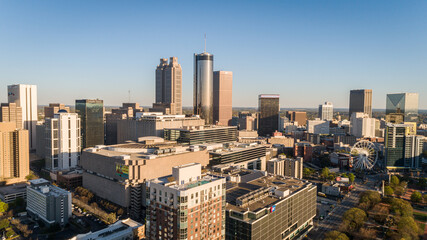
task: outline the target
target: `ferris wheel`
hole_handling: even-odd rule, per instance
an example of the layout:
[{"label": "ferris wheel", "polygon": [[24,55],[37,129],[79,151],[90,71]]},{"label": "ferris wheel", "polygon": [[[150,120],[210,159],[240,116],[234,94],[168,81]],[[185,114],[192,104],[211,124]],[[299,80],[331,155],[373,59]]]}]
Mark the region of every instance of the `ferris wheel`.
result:
[{"label": "ferris wheel", "polygon": [[353,164],[352,164],[355,169],[366,170],[370,170],[373,168],[377,161],[378,157],[378,151],[374,143],[371,142],[367,140],[362,140],[355,143],[350,152],[353,159]]}]

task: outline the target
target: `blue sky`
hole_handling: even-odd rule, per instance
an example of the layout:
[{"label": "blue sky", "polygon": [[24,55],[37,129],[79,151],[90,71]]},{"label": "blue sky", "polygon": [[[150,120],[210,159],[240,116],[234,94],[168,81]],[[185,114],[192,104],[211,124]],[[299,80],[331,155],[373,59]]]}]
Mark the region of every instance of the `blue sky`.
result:
[{"label": "blue sky", "polygon": [[7,85],[17,83],[38,84],[39,105],[55,101],[73,105],[76,98],[103,98],[106,105],[117,105],[128,101],[128,91],[131,90],[131,100],[148,106],[154,101],[154,70],[161,57],[176,56],[183,69],[183,88],[184,106],[192,106],[193,53],[203,52],[204,43],[203,34],[207,33],[207,51],[215,55],[214,69],[233,71],[233,106],[257,106],[257,95],[263,93],[277,93],[281,95],[281,107],[314,107],[325,101],[332,101],[336,107],[348,107],[349,89],[372,88],[374,108],[385,108],[386,93],[405,92],[420,92],[420,109],[427,109],[427,1],[264,1],[61,1],[37,1],[1,0],[0,5],[0,90],[0,102],[6,102]]}]

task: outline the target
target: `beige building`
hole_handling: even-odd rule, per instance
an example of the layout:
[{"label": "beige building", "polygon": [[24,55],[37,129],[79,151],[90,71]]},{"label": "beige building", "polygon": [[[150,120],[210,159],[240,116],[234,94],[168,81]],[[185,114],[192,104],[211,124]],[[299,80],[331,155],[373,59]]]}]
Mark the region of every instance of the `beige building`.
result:
[{"label": "beige building", "polygon": [[93,192],[98,196],[124,207],[129,207],[130,214],[133,219],[142,219],[142,206],[145,205],[145,181],[163,176],[170,175],[174,166],[196,162],[204,166],[208,165],[209,161],[209,154],[206,150],[202,150],[178,145],[174,142],[164,142],[162,138],[154,137],[141,138],[137,144],[136,142],[99,147],[85,149],[82,153],[80,162],[83,169],[83,186]]},{"label": "beige building", "polygon": [[44,114],[45,118],[54,118],[54,115],[60,110],[64,110],[70,113],[70,108],[65,106],[64,104],[56,103],[50,103],[48,107],[44,107]]},{"label": "beige building", "polygon": [[157,111],[162,108],[164,114],[182,114],[182,70],[181,66],[178,62],[177,57],[170,57],[170,62],[165,58],[160,59],[160,63],[156,69],[156,101],[153,105],[153,109],[150,109],[150,111]]},{"label": "beige building", "polygon": [[294,158],[283,158],[279,156],[279,158],[267,161],[267,172],[272,174],[290,177],[303,179],[303,159],[302,157]]},{"label": "beige building", "polygon": [[122,107],[116,109],[112,109],[111,113],[105,115],[106,124],[105,125],[106,137],[105,144],[108,145],[117,144],[118,121],[123,120],[132,119],[130,120],[135,119],[137,113],[139,113],[143,111],[143,110],[142,106],[141,108],[138,103],[124,103],[123,102]]},{"label": "beige building", "polygon": [[16,122],[0,122],[0,180],[5,182],[6,184],[10,184],[19,182],[26,181],[25,177],[29,174],[29,143],[28,130],[18,129],[16,127]]},{"label": "beige building", "polygon": [[233,73],[230,71],[214,71],[213,74],[213,116],[214,124],[227,126],[231,126],[232,112],[232,89]]},{"label": "beige building", "polygon": [[0,109],[0,122],[14,122],[16,123],[16,127],[17,129],[21,129],[23,124],[22,115],[22,108],[16,105],[18,104],[14,103],[2,103]]}]

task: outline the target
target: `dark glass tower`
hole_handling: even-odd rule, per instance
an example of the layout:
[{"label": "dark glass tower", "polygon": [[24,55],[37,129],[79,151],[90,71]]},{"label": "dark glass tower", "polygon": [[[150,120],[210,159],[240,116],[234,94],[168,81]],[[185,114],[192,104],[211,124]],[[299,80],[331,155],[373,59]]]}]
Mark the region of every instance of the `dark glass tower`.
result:
[{"label": "dark glass tower", "polygon": [[76,100],[75,108],[81,120],[82,149],[95,146],[104,144],[104,111],[103,100],[91,100],[86,99],[82,100]]},{"label": "dark glass tower", "polygon": [[279,123],[279,112],[280,108],[279,103],[279,95],[271,94],[263,94],[259,96],[259,120],[258,135],[263,136],[271,135],[278,129]]},{"label": "dark glass tower", "polygon": [[369,115],[369,117],[372,117],[372,90],[370,89],[362,89],[360,90],[351,90],[350,92],[349,113],[349,118],[351,118],[352,113],[357,112],[361,112],[365,113]]},{"label": "dark glass tower", "polygon": [[205,124],[213,124],[213,55],[205,52],[203,53],[194,55],[194,85],[193,98],[194,114],[198,115],[207,122]]}]

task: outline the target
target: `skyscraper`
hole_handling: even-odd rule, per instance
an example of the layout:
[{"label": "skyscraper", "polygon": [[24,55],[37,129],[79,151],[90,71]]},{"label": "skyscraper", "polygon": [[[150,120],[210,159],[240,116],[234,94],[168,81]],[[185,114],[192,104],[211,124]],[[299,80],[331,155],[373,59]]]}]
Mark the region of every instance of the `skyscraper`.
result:
[{"label": "skyscraper", "polygon": [[29,174],[29,143],[28,130],[18,129],[16,127],[16,122],[0,122],[0,181],[4,181],[8,184],[16,183],[17,182],[26,181],[25,177]]},{"label": "skyscraper", "polygon": [[322,120],[332,121],[333,117],[333,104],[330,102],[326,102],[323,104],[319,105],[318,118],[320,118]]},{"label": "skyscraper", "polygon": [[[165,58],[160,59],[160,63],[156,69],[156,101],[153,105],[154,109],[162,108],[164,109],[168,108],[169,110],[167,112],[173,115],[178,114],[182,114],[182,69],[180,64],[178,64],[177,57],[170,57],[170,62]],[[166,113],[166,110],[162,112]]]},{"label": "skyscraper", "polygon": [[259,97],[259,121],[258,134],[262,136],[271,135],[278,129],[279,125],[279,113],[280,109],[279,102],[279,95],[271,94],[260,94]]},{"label": "skyscraper", "polygon": [[81,120],[81,129],[82,149],[95,146],[104,144],[104,111],[103,100],[93,100],[85,99],[83,100],[76,100],[75,110]]},{"label": "skyscraper", "polygon": [[419,94],[417,93],[398,93],[394,94],[387,94],[386,109],[386,114],[388,114],[399,113],[404,115],[404,121],[407,122],[417,122],[418,120],[418,110]]},{"label": "skyscraper", "polygon": [[65,110],[66,112],[70,112],[70,108],[65,106],[64,104],[56,103],[50,103],[48,107],[44,107],[44,117],[47,118],[53,118],[56,113],[58,113],[59,110]]},{"label": "skyscraper", "polygon": [[194,81],[193,98],[194,114],[200,115],[203,120],[204,118],[207,124],[214,124],[213,117],[213,55],[205,52],[203,53],[194,55]]},{"label": "skyscraper", "polygon": [[370,89],[361,89],[359,90],[351,90],[350,93],[349,113],[349,117],[351,117],[352,113],[355,112],[361,112],[365,113],[369,115],[369,117],[372,117],[372,90]]},{"label": "skyscraper", "polygon": [[8,85],[8,103],[16,103],[18,107],[22,107],[22,124],[23,122],[22,128],[29,130],[29,143],[30,149],[36,149],[36,126],[38,118],[37,115],[37,85],[32,85],[19,84],[15,85]]},{"label": "skyscraper", "polygon": [[46,118],[45,127],[45,136],[47,136],[45,140],[46,146],[45,155],[46,169],[66,170],[77,166],[81,150],[80,125],[80,119],[76,113],[69,113],[65,110],[59,110],[59,112],[55,114],[53,118]]},{"label": "skyscraper", "polygon": [[22,121],[22,108],[18,107],[16,103],[2,103],[0,107],[0,122],[15,122],[16,124],[16,129],[22,129],[23,124]]},{"label": "skyscraper", "polygon": [[213,117],[214,123],[220,125],[231,126],[232,112],[232,87],[233,73],[229,71],[215,71],[213,74],[213,85],[214,83],[213,91]]}]

